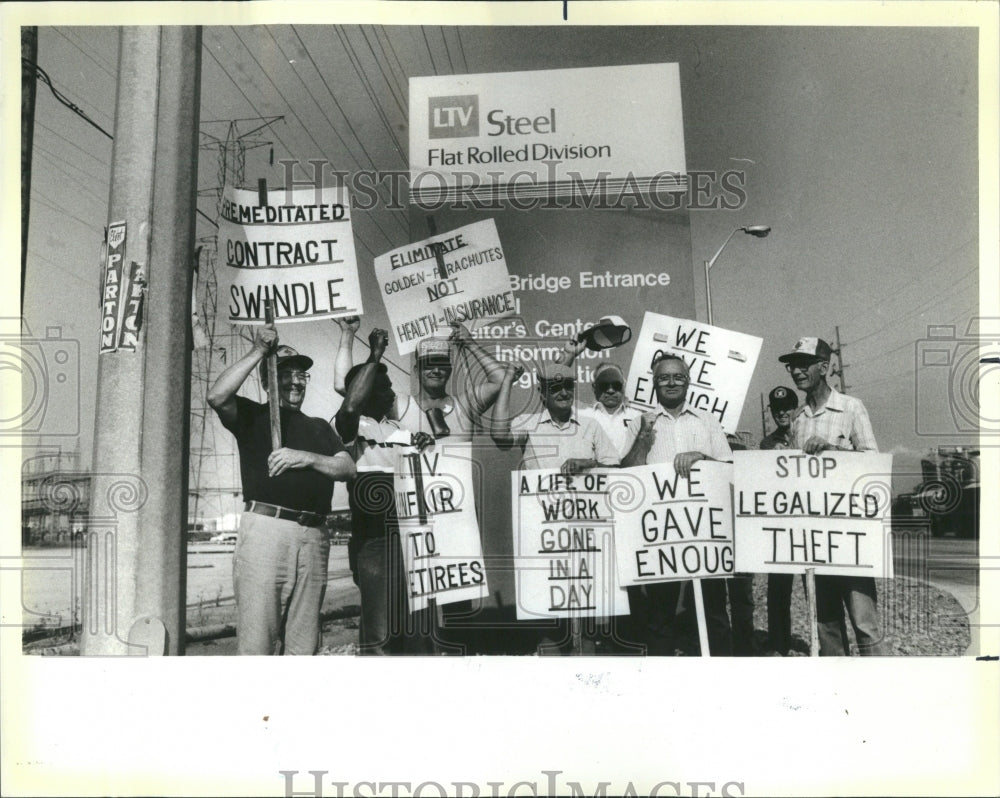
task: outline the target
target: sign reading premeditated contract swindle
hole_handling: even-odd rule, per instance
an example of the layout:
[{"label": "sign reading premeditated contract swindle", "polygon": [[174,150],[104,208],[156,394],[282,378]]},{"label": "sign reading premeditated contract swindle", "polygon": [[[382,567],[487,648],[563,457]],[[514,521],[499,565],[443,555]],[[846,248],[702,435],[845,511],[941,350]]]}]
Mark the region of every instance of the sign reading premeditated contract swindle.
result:
[{"label": "sign reading premeditated contract swindle", "polygon": [[[485,220],[393,250],[374,259],[375,271],[396,344],[402,355],[415,350],[419,341],[433,336],[453,322],[469,323],[481,319],[498,319],[514,314],[515,304],[506,264],[495,224],[492,220]],[[443,271],[437,261],[437,252],[442,255]]]},{"label": "sign reading premeditated contract swindle", "polygon": [[688,367],[690,379],[686,404],[714,415],[727,433],[735,433],[762,343],[760,338],[694,321],[670,317],[646,311],[627,378],[626,395],[631,403],[645,409],[653,409],[658,406],[652,372],[653,363],[664,353],[672,353],[682,358]]},{"label": "sign reading premeditated contract swindle", "polygon": [[464,198],[486,199],[593,195],[620,191],[624,185],[639,193],[685,190],[686,179],[679,71],[678,64],[646,64],[640,65],[410,78],[409,94],[411,202],[424,205]]},{"label": "sign reading premeditated contract swindle", "polygon": [[741,451],[734,453],[736,556],[736,571],[776,573],[799,573],[811,568],[819,575],[860,575],[891,579],[893,572],[889,518],[891,494],[892,455],[865,452],[826,452],[813,456],[797,450]]},{"label": "sign reading premeditated contract swindle", "polygon": [[409,611],[414,612],[428,606],[428,599],[435,598],[439,605],[487,597],[486,574],[473,496],[472,462],[469,444],[438,445],[422,452],[401,456],[394,480],[395,500],[405,567]]},{"label": "sign reading premeditated contract swindle", "polygon": [[692,470],[689,479],[681,478],[670,464],[657,464],[623,469],[609,474],[609,495],[615,518],[615,547],[620,583],[625,586],[695,578],[728,576],[734,572],[734,555],[731,482],[733,477],[733,466],[728,463],[700,460]]},{"label": "sign reading premeditated contract swindle", "polygon": [[343,317],[363,313],[347,190],[333,187],[318,190],[314,187],[267,191],[267,204],[261,204],[258,192],[226,187],[219,219],[219,258],[224,267],[218,271],[223,283],[220,300],[231,323],[254,324],[264,321],[264,300],[271,300],[276,322]]},{"label": "sign reading premeditated contract swindle", "polygon": [[609,471],[592,471],[577,475],[566,475],[550,468],[512,472],[512,504],[517,606],[517,618],[609,616],[629,613],[628,594],[618,583],[614,559],[615,524],[609,501],[609,485],[614,475]]}]

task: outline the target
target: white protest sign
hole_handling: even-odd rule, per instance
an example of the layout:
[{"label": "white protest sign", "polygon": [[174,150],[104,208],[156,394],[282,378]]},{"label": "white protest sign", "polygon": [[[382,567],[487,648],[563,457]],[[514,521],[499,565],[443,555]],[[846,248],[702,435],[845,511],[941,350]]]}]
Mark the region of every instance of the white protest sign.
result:
[{"label": "white protest sign", "polygon": [[714,415],[727,433],[736,433],[746,395],[759,354],[762,342],[760,338],[694,321],[674,318],[646,311],[636,344],[627,380],[626,396],[634,404],[649,411],[658,405],[652,377],[652,364],[660,354],[670,352],[682,358],[689,367],[690,380],[686,402],[690,405]]},{"label": "white protest sign", "polygon": [[618,583],[613,548],[614,524],[608,501],[609,470],[597,470],[570,476],[553,469],[532,469],[512,473],[512,508],[517,606],[517,619],[545,617],[604,617],[629,613],[628,594]]},{"label": "white protest sign", "polygon": [[335,187],[267,191],[267,205],[260,205],[258,192],[226,187],[219,220],[219,257],[223,266],[219,272],[223,284],[220,299],[231,323],[252,324],[264,322],[264,299],[271,299],[276,322],[331,318],[363,314],[347,189]]},{"label": "white protest sign", "polygon": [[734,453],[736,571],[766,573],[800,573],[812,567],[817,575],[862,575],[891,579],[893,573],[890,523],[892,455],[869,452],[824,452],[813,457],[797,450],[739,451]]},{"label": "white protest sign", "polygon": [[440,604],[483,598],[487,595],[485,568],[474,502],[470,445],[448,445],[446,450],[439,445],[400,457],[394,479],[395,500],[405,567],[409,611],[414,612],[427,606],[429,599],[434,598]]},{"label": "white protest sign", "polygon": [[[503,253],[494,220],[484,220],[398,248],[375,258],[374,264],[380,290],[392,328],[395,341],[402,355],[415,351],[418,341],[431,337],[454,321],[465,322],[481,319],[495,319],[513,315],[515,302]],[[439,268],[435,254],[436,248],[441,251],[444,263],[444,274]]]},{"label": "white protest sign", "polygon": [[564,197],[599,197],[620,192],[625,185],[637,193],[683,191],[687,185],[679,68],[677,63],[665,63],[409,78],[409,149],[411,169],[411,202],[426,205],[470,198],[489,202],[501,198]]},{"label": "white protest sign", "polygon": [[728,463],[701,460],[692,469],[690,479],[681,478],[670,464],[657,464],[623,469],[609,474],[608,483],[610,503],[615,516],[615,533],[614,544],[620,584],[628,585],[731,575],[734,571],[731,481],[734,467]]}]

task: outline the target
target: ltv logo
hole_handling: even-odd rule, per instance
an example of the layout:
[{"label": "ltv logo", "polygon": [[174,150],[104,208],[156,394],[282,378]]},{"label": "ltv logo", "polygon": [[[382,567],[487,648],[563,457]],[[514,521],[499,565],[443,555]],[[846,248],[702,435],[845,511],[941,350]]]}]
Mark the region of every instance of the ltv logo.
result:
[{"label": "ltv logo", "polygon": [[429,139],[479,136],[479,95],[461,95],[457,96],[429,97]]}]

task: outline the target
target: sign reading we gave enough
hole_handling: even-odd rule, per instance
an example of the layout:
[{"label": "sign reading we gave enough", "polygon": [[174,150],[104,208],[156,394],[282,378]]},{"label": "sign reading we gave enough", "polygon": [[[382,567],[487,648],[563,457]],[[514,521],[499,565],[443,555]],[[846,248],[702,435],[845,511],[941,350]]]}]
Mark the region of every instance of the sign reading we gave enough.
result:
[{"label": "sign reading we gave enough", "polygon": [[727,576],[734,572],[731,481],[734,467],[729,463],[701,461],[692,469],[690,479],[681,478],[670,464],[657,464],[623,469],[609,474],[609,497],[615,518],[615,551],[620,583],[625,586],[695,578]]},{"label": "sign reading we gave enough", "polygon": [[608,487],[613,471],[597,470],[578,475],[565,475],[554,469],[535,469],[512,472],[512,507],[517,605],[517,618],[607,616],[629,614],[628,594],[618,583],[614,559],[614,524],[608,500]]},{"label": "sign reading we gave enough", "polygon": [[409,611],[414,612],[427,606],[431,597],[440,604],[483,598],[488,594],[479,530],[474,503],[471,450],[469,444],[438,445],[423,452],[401,456],[394,480],[395,499],[405,566]]},{"label": "sign reading we gave enough", "polygon": [[[375,258],[374,264],[380,290],[400,354],[406,354],[415,350],[419,341],[430,337],[453,322],[466,322],[478,319],[495,319],[513,315],[515,302],[495,222],[490,219],[475,223],[401,247]],[[442,253],[444,264],[443,275],[435,258],[437,249]]]},{"label": "sign reading we gave enough", "polygon": [[742,333],[688,320],[678,319],[646,311],[635,348],[627,380],[626,396],[634,404],[648,410],[658,406],[652,375],[653,362],[663,353],[672,353],[682,358],[689,368],[690,380],[687,397],[687,404],[713,414],[728,434],[736,432],[746,395],[760,351],[762,339]]},{"label": "sign reading we gave enough", "polygon": [[271,299],[276,322],[341,317],[363,313],[347,190],[340,187],[282,189],[267,192],[267,205],[260,205],[258,192],[226,187],[219,222],[219,253],[223,263],[224,298],[230,323],[259,324],[264,320],[264,300]]},{"label": "sign reading we gave enough", "polygon": [[739,451],[734,453],[736,557],[736,571],[779,573],[798,573],[812,567],[818,575],[864,575],[882,578],[892,578],[891,533],[887,525],[891,496],[892,455],[867,452],[824,452],[813,457],[795,449],[769,451]]}]

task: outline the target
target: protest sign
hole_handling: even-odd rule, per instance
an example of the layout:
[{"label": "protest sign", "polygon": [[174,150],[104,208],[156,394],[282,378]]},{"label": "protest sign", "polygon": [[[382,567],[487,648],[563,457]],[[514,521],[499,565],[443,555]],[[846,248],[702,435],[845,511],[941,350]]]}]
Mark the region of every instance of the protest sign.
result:
[{"label": "protest sign", "polygon": [[[507,317],[514,312],[515,304],[508,273],[495,223],[491,220],[484,220],[398,248],[375,258],[374,264],[380,290],[393,331],[394,338],[401,355],[415,351],[418,341],[431,336],[451,323]],[[441,251],[444,267],[443,274],[437,262],[436,251]]]},{"label": "protest sign", "polygon": [[614,559],[614,523],[608,500],[609,470],[597,470],[578,475],[565,475],[554,469],[531,469],[512,473],[512,503],[517,606],[517,618],[560,617],[577,618],[589,616],[602,617],[629,613],[628,594],[618,583]]},{"label": "protest sign", "polygon": [[671,464],[657,464],[622,469],[608,475],[609,503],[614,514],[615,526],[614,546],[620,584],[627,586],[649,583],[731,575],[734,571],[734,554],[732,516],[732,490],[733,466],[729,463],[702,461],[693,466],[689,480],[680,477]]},{"label": "protest sign", "polygon": [[319,189],[311,187],[266,192],[267,204],[261,205],[258,192],[226,187],[219,219],[219,255],[224,267],[219,270],[221,288],[220,303],[225,305],[229,322],[239,324],[262,324],[264,317],[263,300],[271,299],[276,323],[363,314],[347,189],[335,187]]},{"label": "protest sign", "polygon": [[484,598],[488,593],[479,531],[474,503],[471,453],[469,444],[443,446],[439,444],[420,453],[415,452],[400,457],[394,480],[395,500],[405,567],[409,611],[414,612],[427,606],[430,598],[441,604]]},{"label": "protest sign", "polygon": [[500,196],[511,198],[586,196],[620,192],[624,186],[637,193],[683,191],[687,185],[678,63],[668,63],[409,78],[409,146],[411,170],[411,203],[430,205],[466,198],[483,201]]},{"label": "protest sign", "polygon": [[735,433],[751,378],[763,343],[760,338],[694,321],[666,316],[646,311],[644,316],[628,374],[626,396],[634,404],[645,409],[654,409],[658,404],[652,378],[653,361],[664,353],[671,352],[682,358],[688,366],[690,374],[687,404],[714,415],[727,433]]},{"label": "protest sign", "polygon": [[892,455],[867,452],[824,452],[813,457],[797,450],[739,451],[734,453],[736,571],[798,574],[810,568],[818,575],[862,575],[890,579],[893,574],[890,520]]}]

